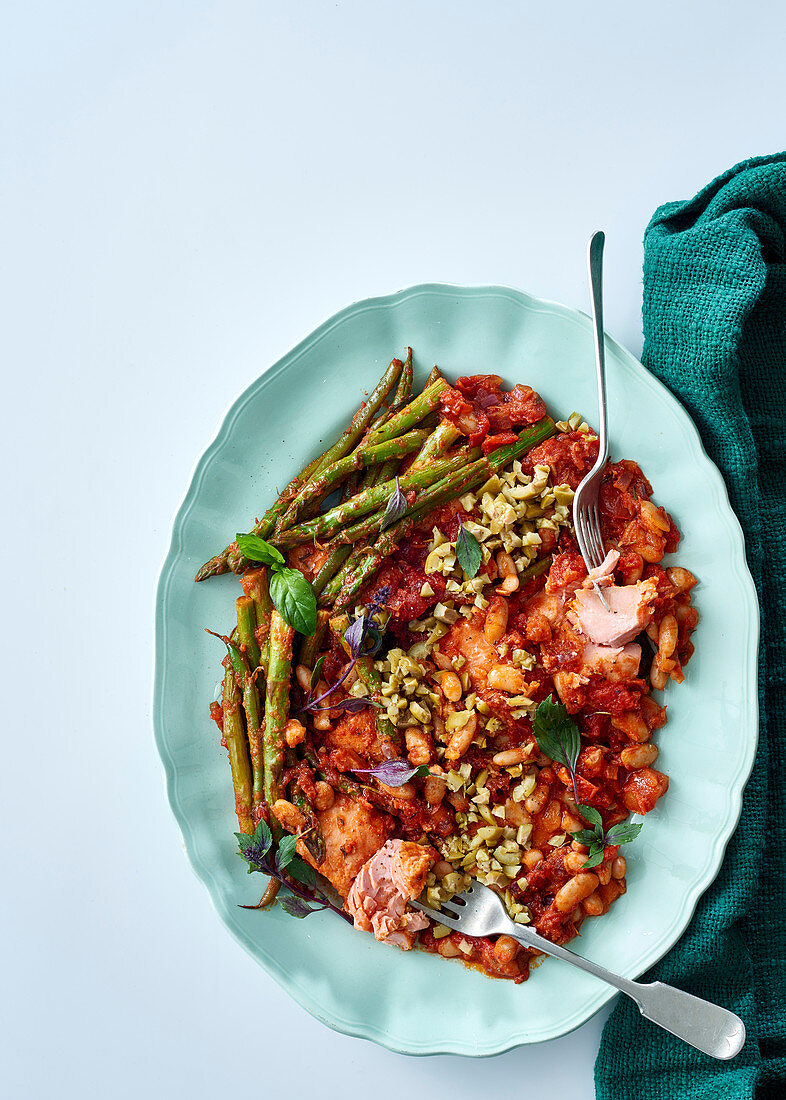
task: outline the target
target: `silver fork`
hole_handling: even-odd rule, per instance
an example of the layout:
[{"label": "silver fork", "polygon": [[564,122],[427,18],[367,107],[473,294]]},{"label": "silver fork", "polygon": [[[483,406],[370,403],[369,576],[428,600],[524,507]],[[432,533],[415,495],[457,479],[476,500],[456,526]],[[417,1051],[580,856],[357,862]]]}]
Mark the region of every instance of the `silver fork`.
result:
[{"label": "silver fork", "polygon": [[622,977],[587,959],[549,941],[527,927],[514,922],[509,918],[501,900],[495,892],[475,880],[467,890],[443,903],[441,910],[435,910],[417,901],[410,903],[433,920],[454,930],[474,937],[501,934],[509,935],[524,945],[568,962],[614,986],[634,1000],[643,1016],[700,1051],[717,1059],[727,1060],[737,1055],[744,1045],[746,1032],[743,1021],[730,1011],[661,982],[641,983]]},{"label": "silver fork", "polygon": [[[608,455],[604,336],[603,332],[602,269],[605,234],[598,230],[590,239],[588,250],[588,261],[591,290],[598,392],[598,428],[599,450],[596,462],[575,491],[573,503],[573,521],[579,548],[588,570],[599,567],[605,557],[598,508],[598,498],[603,472]],[[595,589],[607,610],[608,606],[600,588],[596,584]]]},{"label": "silver fork", "polygon": [[[598,428],[599,450],[597,460],[575,491],[573,502],[573,522],[579,548],[588,571],[601,565],[605,557],[598,505],[599,491],[608,454],[607,421],[607,403],[605,377],[605,356],[603,322],[602,283],[603,252],[605,241],[605,233],[598,231],[591,236],[588,248],[588,264],[592,301],[592,308],[598,393]],[[601,587],[596,583],[592,584],[605,610],[611,611]],[[638,640],[644,640],[649,649],[655,653],[657,647],[646,632],[642,632]]]}]

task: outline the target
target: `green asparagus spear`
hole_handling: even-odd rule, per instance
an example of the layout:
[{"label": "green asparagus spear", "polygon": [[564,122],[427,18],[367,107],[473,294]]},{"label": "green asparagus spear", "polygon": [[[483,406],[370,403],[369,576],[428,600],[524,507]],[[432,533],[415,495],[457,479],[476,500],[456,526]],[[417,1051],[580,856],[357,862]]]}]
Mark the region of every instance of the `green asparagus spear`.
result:
[{"label": "green asparagus spear", "polygon": [[413,524],[419,521],[434,508],[478,486],[509,463],[555,433],[556,428],[551,418],[545,418],[521,432],[516,443],[502,447],[460,469],[450,473],[421,493],[402,518],[379,537],[375,544],[355,551],[345,563],[343,584],[335,598],[335,610],[342,610],[349,606],[362,587],[370,580],[401,539],[409,533]]},{"label": "green asparagus spear", "polygon": [[313,635],[303,637],[298,659],[300,664],[306,666],[309,670],[313,670],[319,651],[322,646],[328,625],[329,616],[327,611],[321,610],[317,612],[317,624]]},{"label": "green asparagus spear", "polygon": [[411,468],[415,469],[427,465],[436,458],[441,457],[461,435],[461,431],[448,421],[440,421],[437,427],[425,442],[416,457]]},{"label": "green asparagus spear", "polygon": [[[345,547],[349,552],[341,568],[327,583],[318,599],[318,605],[323,608],[332,606],[345,580],[354,570],[356,566],[356,559],[353,555],[356,548],[349,544]],[[381,524],[382,513],[378,513],[377,524]]]},{"label": "green asparagus spear", "polygon": [[252,795],[253,785],[249,751],[242,719],[240,694],[231,663],[227,662],[223,685],[222,705],[223,715],[223,731],[228,751],[235,798],[235,806],[240,832],[252,834],[255,828],[252,811]]},{"label": "green asparagus spear", "polygon": [[[267,538],[273,530],[276,520],[285,510],[301,486],[306,484],[321,460],[320,456],[307,465],[286,487],[272,506],[254,526],[253,532],[263,538]],[[243,559],[233,542],[219,554],[209,560],[200,568],[195,577],[197,582],[207,579],[211,576],[223,574],[231,570],[236,571]]]},{"label": "green asparagus spear", "polygon": [[260,649],[256,635],[256,611],[254,601],[251,597],[243,595],[237,598],[236,605],[238,632],[238,639],[247,657],[251,670],[257,669],[260,662]]},{"label": "green asparagus spear", "polygon": [[381,427],[390,417],[401,409],[411,397],[413,378],[412,349],[407,347],[407,355],[397,387],[391,403],[376,419],[371,426],[371,431]]},{"label": "green asparagus spear", "polygon": [[[274,504],[252,528],[253,533],[263,538],[269,537],[279,516],[283,514],[292,499],[314,477],[318,477],[322,471],[348,453],[363,435],[390,391],[397,384],[404,366],[400,360],[394,359],[369,397],[354,416],[350,425],[336,442],[292,480]],[[198,581],[229,571],[242,572],[245,561],[233,543],[224,550],[204,564],[194,578]]]},{"label": "green asparagus spear", "polygon": [[439,379],[427,388],[418,396],[412,399],[407,405],[378,428],[369,433],[367,440],[372,445],[380,443],[406,432],[428,416],[438,406],[440,394],[447,388],[447,382],[443,379]]},{"label": "green asparagus spear", "polygon": [[410,398],[412,394],[413,380],[413,358],[412,347],[407,347],[407,357],[403,365],[402,373],[399,380],[393,402],[391,406],[391,412],[397,412]]},{"label": "green asparagus spear", "polygon": [[[412,531],[413,519],[407,515],[384,532],[374,544],[362,548],[358,555],[356,567],[348,573],[335,600],[334,611],[344,611],[350,606],[361,589],[375,574],[383,562],[394,550],[400,541]],[[352,563],[355,554],[347,561]]]},{"label": "green asparagus spear", "polygon": [[535,577],[548,572],[550,568],[552,560],[552,556],[550,555],[536,561],[523,570],[519,575],[520,586]]},{"label": "green asparagus spear", "polygon": [[[295,546],[313,539],[333,536],[346,521],[356,519],[385,505],[396,488],[395,480],[389,480],[357,495],[348,502],[339,505],[320,516],[300,524],[283,532],[271,541],[279,548]],[[399,480],[399,487],[403,493],[412,489],[425,489],[453,471],[459,471],[481,453],[479,447],[467,452],[461,452],[454,456],[433,462],[428,468],[407,473]]]},{"label": "green asparagus spear", "polygon": [[[413,374],[412,349],[408,348],[407,355],[399,382],[394,400],[386,416],[380,418],[373,424],[373,429],[378,428],[395,413],[399,411],[409,400],[412,392]],[[379,466],[367,467],[360,482],[360,490],[366,490],[395,476],[400,462],[396,459],[390,459]],[[342,496],[342,502],[351,498],[354,492]]]},{"label": "green asparagus spear", "polygon": [[391,459],[377,467],[371,467],[367,472],[371,475],[368,480],[364,480],[363,489],[371,488],[378,484],[386,482],[395,477],[400,463],[398,459]]},{"label": "green asparagus spear", "polygon": [[274,608],[271,614],[270,643],[270,657],[267,681],[265,719],[263,735],[264,789],[265,802],[272,812],[272,806],[281,796],[280,784],[285,750],[284,731],[289,715],[289,704],[292,648],[294,632]]},{"label": "green asparagus spear", "polygon": [[264,797],[263,775],[264,771],[261,747],[261,705],[259,693],[260,687],[258,679],[254,674],[260,665],[260,650],[255,631],[256,625],[255,601],[252,597],[243,595],[236,600],[238,628],[237,636],[243,650],[242,661],[240,651],[234,646],[230,647],[230,657],[242,690],[253,779],[253,792],[252,805],[254,820],[258,821],[258,812]]},{"label": "green asparagus spear", "polygon": [[359,488],[365,479],[365,475],[377,468],[369,466],[362,475],[359,471],[355,471],[349,475],[343,484],[341,493],[340,502],[343,503],[352,498],[359,490]]},{"label": "green asparagus spear", "polygon": [[373,538],[379,533],[386,509],[382,508],[377,511],[362,518],[355,523],[339,532],[335,540],[337,545],[357,543],[361,540]]},{"label": "green asparagus spear", "polygon": [[318,571],[312,582],[312,588],[318,598],[349,556],[352,549],[351,545],[338,545],[332,548],[328,557]]},{"label": "green asparagus spear", "polygon": [[338,441],[321,456],[314,471],[311,475],[311,479],[318,478],[330,466],[349,453],[363,436],[388,394],[397,384],[404,366],[400,360],[394,359],[370,395],[368,401],[362,406]]},{"label": "green asparagus spear", "polygon": [[255,636],[259,649],[258,663],[267,675],[269,646],[268,641],[270,622],[270,614],[273,605],[269,595],[267,567],[261,566],[246,571],[243,577],[243,586],[246,593],[253,601],[256,623]]},{"label": "green asparagus spear", "polygon": [[321,475],[311,480],[290,504],[285,514],[279,518],[273,536],[274,542],[277,535],[296,524],[298,518],[308,507],[311,503],[325,497],[352,471],[394,459],[398,462],[405,455],[421,449],[429,435],[427,430],[416,430],[374,446],[363,443],[350,454],[325,469]]},{"label": "green asparagus spear", "polygon": [[264,802],[264,764],[262,748],[262,725],[261,702],[259,694],[259,684],[252,674],[246,674],[243,686],[243,699],[252,770],[253,784],[252,807],[254,822],[258,821],[260,810]]}]

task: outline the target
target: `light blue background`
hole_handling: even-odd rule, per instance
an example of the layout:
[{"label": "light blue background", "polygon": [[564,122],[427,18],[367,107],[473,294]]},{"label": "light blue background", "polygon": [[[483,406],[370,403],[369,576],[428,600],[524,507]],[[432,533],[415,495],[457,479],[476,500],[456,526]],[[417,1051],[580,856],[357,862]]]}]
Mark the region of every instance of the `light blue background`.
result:
[{"label": "light blue background", "polygon": [[225,933],[184,857],[149,730],[153,589],[173,514],[198,456],[215,433],[225,408],[254,377],[323,319],[352,300],[427,280],[506,283],[586,309],[584,249],[593,228],[607,230],[606,320],[608,329],[638,354],[642,230],[657,203],[688,196],[734,161],[783,146],[784,76],[771,51],[786,29],[784,10],[769,3],[633,6],[625,4],[425,3],[27,3],[6,11],[0,51],[2,266],[0,342],[5,407],[1,436],[7,518],[1,552],[5,584],[3,646],[7,686],[0,792],[4,886],[0,926],[3,1016],[0,1051],[5,1093],[11,1097],[206,1097],[292,1090],[308,1057],[320,1093],[391,1098],[416,1090],[465,1097],[552,1088],[588,1100],[602,1016],[563,1040],[480,1063],[458,1059],[410,1060],[326,1031],[286,997]]}]

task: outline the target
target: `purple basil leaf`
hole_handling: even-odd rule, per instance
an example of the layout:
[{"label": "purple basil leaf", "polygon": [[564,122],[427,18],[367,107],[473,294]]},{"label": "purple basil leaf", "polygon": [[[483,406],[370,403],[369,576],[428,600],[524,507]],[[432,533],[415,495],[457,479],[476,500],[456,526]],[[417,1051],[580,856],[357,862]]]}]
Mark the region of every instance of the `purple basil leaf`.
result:
[{"label": "purple basil leaf", "polygon": [[388,500],[386,508],[381,525],[380,530],[383,531],[390,527],[402,517],[406,511],[408,506],[406,498],[399,486],[399,478],[395,477],[396,488]]},{"label": "purple basil leaf", "polygon": [[258,824],[253,835],[235,833],[239,846],[239,855],[249,864],[249,873],[260,870],[264,870],[267,865],[267,857],[272,844],[272,834],[265,821],[261,819]]},{"label": "purple basil leaf", "polygon": [[356,713],[361,711],[367,704],[367,700],[359,697],[347,697],[339,702],[334,709],[341,709],[348,713]]},{"label": "purple basil leaf", "polygon": [[365,633],[365,616],[359,616],[347,629],[344,634],[344,638],[350,650],[352,657],[356,658],[360,655]]},{"label": "purple basil leaf", "polygon": [[368,697],[347,697],[333,704],[329,704],[322,707],[317,707],[312,705],[302,708],[312,713],[318,713],[330,711],[344,711],[348,713],[357,713],[367,706],[376,707],[383,710],[382,704]]},{"label": "purple basil leaf", "polygon": [[390,594],[390,585],[383,585],[373,596],[366,610],[367,615],[370,619],[375,615],[385,610],[385,602]]},{"label": "purple basil leaf", "polygon": [[325,709],[339,710],[343,710],[348,713],[356,713],[368,706],[373,706],[381,709],[381,704],[367,697],[346,697],[333,706]]},{"label": "purple basil leaf", "polygon": [[354,657],[348,664],[344,672],[337,682],[330,686],[318,697],[309,700],[302,710],[316,713],[322,710],[330,710],[334,708],[330,705],[321,708],[316,705],[321,702],[333,693],[340,685],[344,683],[355,664]]},{"label": "purple basil leaf", "polygon": [[357,774],[370,775],[389,787],[397,787],[401,786],[413,778],[422,778],[430,775],[427,765],[413,766],[406,759],[393,759],[384,762],[370,769],[354,769]]},{"label": "purple basil leaf", "polygon": [[286,913],[299,919],[304,918],[319,910],[299,898],[292,896],[288,896],[281,899],[280,905]]}]

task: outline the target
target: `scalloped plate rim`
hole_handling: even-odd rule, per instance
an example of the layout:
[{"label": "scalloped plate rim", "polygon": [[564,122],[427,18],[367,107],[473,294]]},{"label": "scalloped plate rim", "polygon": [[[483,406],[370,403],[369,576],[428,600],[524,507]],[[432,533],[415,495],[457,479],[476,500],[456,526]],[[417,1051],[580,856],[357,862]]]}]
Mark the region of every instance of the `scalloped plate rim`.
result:
[{"label": "scalloped plate rim", "polygon": [[[250,383],[226,411],[215,437],[193,466],[191,479],[173,520],[169,547],[160,572],[155,599],[155,654],[152,719],[156,744],[164,766],[169,805],[181,831],[192,870],[207,889],[210,899],[230,934],[303,1009],[335,1031],[379,1044],[394,1053],[422,1056],[445,1054],[484,1057],[499,1055],[520,1046],[543,1042],[569,1034],[591,1018],[617,994],[611,987],[589,997],[557,1026],[545,1027],[542,1033],[530,1025],[526,1033],[471,1047],[465,1039],[442,1039],[437,1049],[428,1039],[429,1050],[360,1020],[341,1019],[317,1005],[311,993],[295,982],[273,955],[251,940],[222,899],[210,869],[196,852],[192,827],[178,799],[177,775],[164,734],[162,708],[166,685],[165,645],[167,593],[176,560],[182,548],[182,528],[193,506],[209,465],[227,441],[240,410],[281,373],[343,321],[360,312],[393,307],[411,298],[427,294],[509,298],[530,311],[556,314],[575,324],[592,324],[586,312],[503,284],[466,285],[435,282],[418,284],[391,293],[357,300],[330,316]],[[755,586],[746,563],[743,531],[730,503],[727,488],[720,472],[707,454],[695,424],[679,400],[622,345],[606,332],[605,337],[627,370],[639,375],[665,403],[674,405],[694,459],[706,468],[715,490],[715,501],[724,519],[733,545],[732,566],[747,602],[748,652],[754,654],[740,683],[750,729],[736,771],[728,787],[725,826],[716,836],[702,871],[685,895],[681,909],[650,950],[642,954],[637,965],[620,970],[628,978],[638,977],[668,953],[686,929],[700,899],[716,877],[741,814],[743,792],[754,763],[758,741],[757,655],[760,636],[760,618]]]}]

